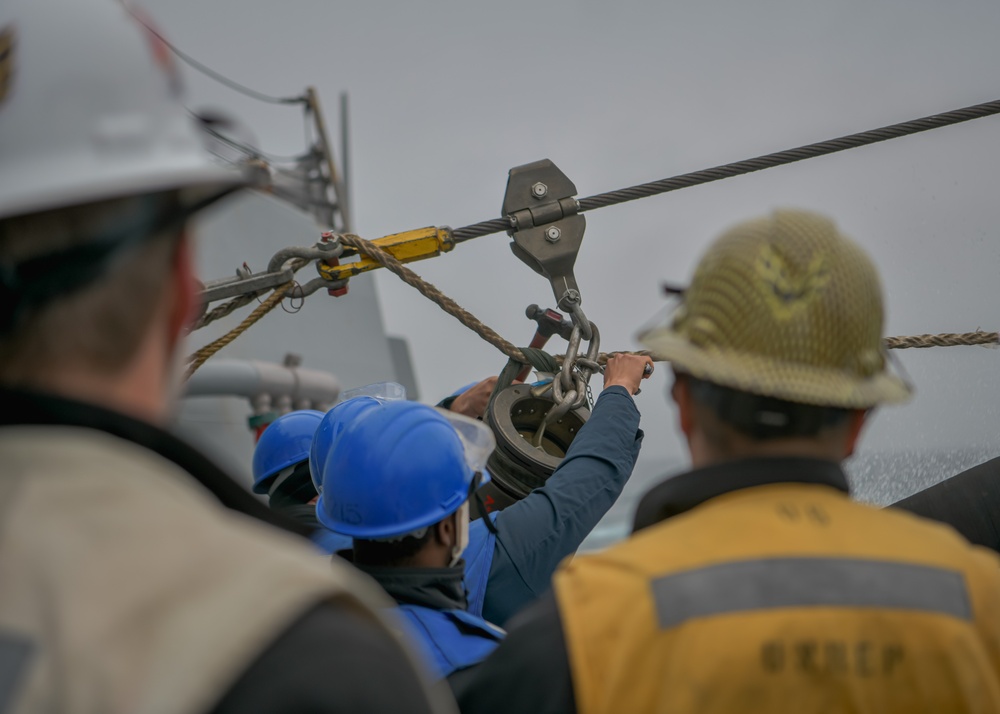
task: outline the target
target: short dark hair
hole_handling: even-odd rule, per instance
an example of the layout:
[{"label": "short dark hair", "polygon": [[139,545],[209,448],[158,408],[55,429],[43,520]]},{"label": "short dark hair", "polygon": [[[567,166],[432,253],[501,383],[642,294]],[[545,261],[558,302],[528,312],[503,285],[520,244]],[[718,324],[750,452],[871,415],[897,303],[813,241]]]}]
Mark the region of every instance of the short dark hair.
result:
[{"label": "short dark hair", "polygon": [[[176,228],[155,230],[108,259],[98,278],[64,295],[58,295],[38,305],[28,305],[9,330],[0,332],[0,380],[10,383],[29,382],[65,364],[81,365],[104,374],[113,374],[129,364],[143,340],[170,279],[170,266],[184,232]],[[176,191],[157,195],[118,199],[53,210],[0,220],[0,262],[12,267],[31,259],[85,246],[111,231],[121,230],[120,222],[144,211],[169,212],[177,203]]]},{"label": "short dark hair", "polygon": [[410,564],[416,554],[420,552],[432,537],[435,525],[428,526],[421,536],[407,536],[399,540],[393,541],[354,539],[354,561],[360,564],[379,567],[404,567]]},{"label": "short dark hair", "polygon": [[688,383],[692,398],[696,404],[709,411],[722,422],[743,436],[759,441],[766,441],[780,438],[817,436],[824,429],[842,424],[850,414],[850,410],[788,401],[741,391],[696,378],[688,374],[678,373],[675,377]]}]

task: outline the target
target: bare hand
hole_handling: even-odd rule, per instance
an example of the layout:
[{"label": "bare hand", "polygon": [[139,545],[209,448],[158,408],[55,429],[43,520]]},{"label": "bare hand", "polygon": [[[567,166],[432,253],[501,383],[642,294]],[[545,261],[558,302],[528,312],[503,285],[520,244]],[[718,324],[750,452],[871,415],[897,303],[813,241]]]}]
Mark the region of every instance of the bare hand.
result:
[{"label": "bare hand", "polygon": [[485,412],[498,378],[494,376],[483,380],[460,395],[451,403],[450,410],[471,418],[478,418],[483,416]]},{"label": "bare hand", "polygon": [[653,373],[653,363],[650,357],[630,354],[617,353],[609,355],[604,374],[604,388],[617,385],[626,388],[630,394],[634,395],[638,393],[641,380],[646,379]]}]

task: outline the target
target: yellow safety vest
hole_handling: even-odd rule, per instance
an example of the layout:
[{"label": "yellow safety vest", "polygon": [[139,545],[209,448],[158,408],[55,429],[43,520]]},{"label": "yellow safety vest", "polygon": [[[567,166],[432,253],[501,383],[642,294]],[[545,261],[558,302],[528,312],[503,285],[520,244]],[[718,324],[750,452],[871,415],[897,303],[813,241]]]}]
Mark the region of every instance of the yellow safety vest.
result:
[{"label": "yellow safety vest", "polygon": [[777,484],[732,491],[639,532],[622,544],[595,555],[576,558],[562,567],[554,581],[579,714],[642,714],[647,712],[717,714],[736,712],[910,714],[917,712],[1000,712],[1000,561],[994,553],[970,545],[950,529],[901,512],[879,510],[853,502],[841,491],[823,485]]},{"label": "yellow safety vest", "polygon": [[376,610],[390,604],[375,584],[345,565],[339,567],[317,556],[300,540],[221,507],[186,471],[140,446],[94,430],[70,427],[8,426],[0,432],[0,710],[23,713],[70,712],[77,714],[197,714],[210,710],[250,664],[294,621],[324,600],[333,600],[378,624]]}]

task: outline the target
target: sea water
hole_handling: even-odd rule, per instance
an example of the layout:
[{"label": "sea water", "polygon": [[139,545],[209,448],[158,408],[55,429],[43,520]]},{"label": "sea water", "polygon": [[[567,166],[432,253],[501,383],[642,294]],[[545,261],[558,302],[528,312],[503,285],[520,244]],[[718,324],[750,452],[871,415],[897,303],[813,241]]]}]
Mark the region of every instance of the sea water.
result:
[{"label": "sea water", "polygon": [[[1000,455],[1000,446],[983,446],[964,449],[891,453],[886,452],[860,453],[845,462],[853,497],[860,501],[882,506],[887,505],[934,485],[956,474]],[[641,459],[633,475],[616,503],[583,543],[581,551],[595,550],[606,547],[627,536],[631,529],[633,515],[640,499],[650,488],[663,480],[686,470],[689,465],[680,461]]]}]

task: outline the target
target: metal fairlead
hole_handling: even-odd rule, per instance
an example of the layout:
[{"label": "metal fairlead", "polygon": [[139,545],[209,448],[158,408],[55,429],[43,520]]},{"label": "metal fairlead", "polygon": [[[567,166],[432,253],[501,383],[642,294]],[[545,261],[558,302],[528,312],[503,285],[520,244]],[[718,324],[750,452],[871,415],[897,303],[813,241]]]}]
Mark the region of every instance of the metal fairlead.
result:
[{"label": "metal fairlead", "polygon": [[583,332],[583,339],[590,340],[589,323],[582,311],[582,301],[574,273],[574,267],[586,226],[585,218],[579,214],[579,203],[574,197],[578,191],[572,181],[549,160],[546,159],[510,169],[502,210],[511,223],[508,233],[513,239],[510,247],[517,258],[550,281],[559,309],[571,313],[574,322]]},{"label": "metal fairlead", "polygon": [[[583,406],[571,409],[555,419],[547,418],[553,407],[553,397],[537,395],[530,384],[515,384],[499,393],[486,410],[485,420],[496,436],[497,446],[489,458],[487,467],[494,480],[481,490],[488,512],[499,510],[525,497],[534,489],[542,486],[560,464],[573,440],[589,419],[590,410]],[[546,419],[548,421],[539,447],[533,446],[531,442]]]}]

